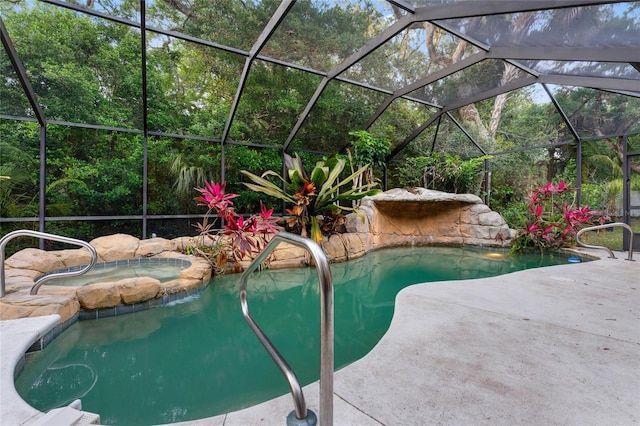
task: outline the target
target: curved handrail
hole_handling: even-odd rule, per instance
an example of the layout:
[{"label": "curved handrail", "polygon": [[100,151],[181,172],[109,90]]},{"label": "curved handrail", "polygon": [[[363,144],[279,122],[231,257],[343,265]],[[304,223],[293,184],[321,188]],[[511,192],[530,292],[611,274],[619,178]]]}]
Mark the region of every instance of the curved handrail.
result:
[{"label": "curved handrail", "polygon": [[630,232],[629,247],[629,252],[627,260],[631,261],[633,254],[633,241],[634,233],[632,229],[628,224],[617,222],[613,223],[582,228],[576,235],[576,243],[581,246],[586,248],[599,249],[605,249],[609,254],[609,258],[616,258],[612,251],[608,248],[604,246],[590,245],[584,243],[580,240],[580,236],[584,233],[588,231],[592,231],[612,227],[622,227],[626,229]]},{"label": "curved handrail", "polygon": [[5,268],[4,264],[5,256],[5,248],[8,242],[12,239],[19,236],[28,236],[45,239],[82,246],[88,249],[91,255],[91,259],[90,263],[80,270],[47,274],[36,279],[34,284],[31,289],[30,294],[35,295],[43,284],[50,279],[77,276],[81,275],[89,271],[95,264],[97,260],[97,253],[95,248],[90,244],[81,240],[36,231],[26,230],[16,230],[5,235],[0,241],[0,297],[4,297],[5,293]]},{"label": "curved handrail", "polygon": [[257,256],[243,274],[241,278],[240,296],[242,311],[245,319],[269,354],[288,381],[294,401],[295,415],[298,420],[306,419],[308,415],[302,390],[296,375],[275,347],[250,315],[247,299],[247,277],[259,267],[280,242],[286,242],[308,250],[313,258],[318,274],[320,289],[320,349],[321,353],[320,362],[320,418],[323,425],[333,425],[333,366],[334,360],[333,291],[331,274],[327,257],[319,244],[307,238],[285,232],[281,232],[275,235],[259,256]]}]

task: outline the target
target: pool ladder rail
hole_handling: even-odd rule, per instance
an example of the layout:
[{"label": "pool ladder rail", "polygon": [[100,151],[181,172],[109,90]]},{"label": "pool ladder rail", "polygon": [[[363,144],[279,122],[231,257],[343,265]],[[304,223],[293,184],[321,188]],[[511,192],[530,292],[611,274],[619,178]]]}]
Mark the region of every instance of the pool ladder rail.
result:
[{"label": "pool ladder rail", "polygon": [[14,238],[21,236],[28,236],[56,241],[81,246],[88,249],[91,255],[91,262],[83,268],[75,271],[58,272],[44,275],[36,279],[30,291],[30,295],[36,295],[40,287],[47,281],[56,278],[62,278],[82,275],[89,271],[95,264],[97,260],[97,250],[90,244],[81,240],[30,230],[16,230],[5,235],[0,241],[0,298],[5,296],[5,248],[8,242]]},{"label": "pool ladder rail", "polygon": [[287,417],[287,426],[312,426],[317,424],[318,419],[314,412],[307,409],[302,389],[295,373],[256,322],[250,315],[247,298],[247,279],[266,259],[279,243],[284,242],[306,249],[311,254],[318,274],[320,289],[320,378],[319,384],[320,402],[320,423],[324,426],[331,426],[333,422],[333,377],[334,355],[334,324],[333,287],[329,262],[326,255],[319,244],[312,240],[298,235],[285,232],[281,232],[275,235],[259,256],[257,256],[241,276],[240,298],[243,315],[247,322],[289,383],[295,408]]},{"label": "pool ladder rail", "polygon": [[609,254],[609,258],[615,259],[616,257],[611,249],[607,247],[603,246],[592,245],[586,244],[580,241],[580,236],[586,232],[591,231],[610,228],[611,227],[622,227],[627,230],[628,230],[630,234],[628,252],[628,256],[626,260],[632,261],[633,253],[633,246],[634,234],[633,230],[629,224],[618,222],[588,227],[581,229],[576,235],[576,242],[579,246],[587,248],[598,249],[602,249],[606,250]]}]

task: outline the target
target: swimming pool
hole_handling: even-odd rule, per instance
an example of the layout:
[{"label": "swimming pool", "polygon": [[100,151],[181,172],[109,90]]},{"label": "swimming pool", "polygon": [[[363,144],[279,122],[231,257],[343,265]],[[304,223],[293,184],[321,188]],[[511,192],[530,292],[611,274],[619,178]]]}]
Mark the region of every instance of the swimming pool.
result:
[{"label": "swimming pool", "polygon": [[[99,413],[104,424],[153,424],[174,422],[206,417],[243,408],[286,393],[288,389],[285,381],[242,318],[238,298],[239,275],[215,278],[203,293],[181,303],[134,314],[91,321],[81,321],[67,330],[42,351],[29,357],[26,367],[15,383],[18,391],[27,402],[43,412],[81,397],[84,410]],[[511,257],[498,252],[442,247],[382,249],[357,260],[331,266],[335,290],[335,368],[340,368],[362,357],[371,350],[388,328],[393,312],[395,294],[404,287],[420,282],[487,277],[529,268],[567,263],[567,258],[558,256],[551,258],[538,255]],[[303,384],[317,380],[319,360],[318,330],[319,324],[317,276],[311,268],[281,271],[266,271],[249,280],[249,297],[253,315],[292,366]]]}]

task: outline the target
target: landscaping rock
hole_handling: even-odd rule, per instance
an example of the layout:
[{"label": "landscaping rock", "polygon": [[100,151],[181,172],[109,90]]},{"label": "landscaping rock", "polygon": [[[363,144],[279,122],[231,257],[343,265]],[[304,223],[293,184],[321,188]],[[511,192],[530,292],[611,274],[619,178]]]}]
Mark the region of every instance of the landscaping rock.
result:
[{"label": "landscaping rock", "polygon": [[116,306],[120,304],[121,299],[118,289],[113,282],[108,282],[104,283],[92,284],[78,288],[76,292],[78,300],[83,309],[91,310]]},{"label": "landscaping rock", "polygon": [[62,250],[55,252],[59,257],[60,261],[64,264],[64,268],[68,268],[76,266],[88,265],[91,260],[91,254],[88,249],[84,248],[80,248],[78,249],[74,249]]},{"label": "landscaping rock", "polygon": [[[344,247],[346,248],[346,254],[347,260],[356,258],[360,257],[364,255],[368,252],[370,246],[368,240],[368,234],[345,233],[338,236],[342,239]],[[363,237],[368,242],[363,241]]]},{"label": "landscaping rock", "polygon": [[0,302],[0,320],[5,320],[23,318],[29,317],[32,312],[36,309],[36,307],[10,303]]},{"label": "landscaping rock", "polygon": [[134,236],[123,234],[116,234],[108,236],[100,237],[93,240],[89,243],[97,250],[99,259],[104,262],[129,259],[134,258],[136,252],[138,248],[140,240]]},{"label": "landscaping rock", "polygon": [[[69,287],[47,284],[41,287],[37,295],[29,295],[36,277],[53,270],[88,264],[90,260],[89,251],[84,248],[48,252],[33,248],[22,250],[5,261],[6,295],[0,302],[0,320],[55,313],[61,315],[63,322],[76,315],[80,308],[90,310],[115,307],[122,304],[132,304],[177,293],[183,293],[201,286],[211,278],[212,270],[210,263],[203,258],[181,253],[186,247],[200,244],[201,240],[194,237],[184,237],[171,240],[157,238],[142,241],[130,235],[118,234],[94,239],[91,243],[97,250],[100,262],[146,257],[187,259],[192,265],[181,272],[180,278],[164,283],[150,277],[130,278],[114,282],[106,282],[79,287]],[[394,189],[362,200],[360,209],[365,215],[365,222],[356,214],[346,215],[345,228],[351,232],[334,234],[323,239],[322,246],[331,262],[340,262],[360,257],[377,248],[409,245],[490,246],[507,247],[516,236],[500,215],[482,203],[479,197],[468,194],[452,194],[420,188],[409,189]],[[268,260],[270,269],[305,267],[313,262],[305,249],[283,242],[271,254]],[[242,272],[251,264],[250,258],[239,262],[227,262],[224,267],[225,273]],[[255,283],[251,285],[254,291],[263,284],[269,287],[277,284]],[[205,239],[206,244],[215,244],[215,240]],[[362,274],[373,273],[368,269],[363,269]],[[300,285],[293,282],[284,285]],[[309,271],[299,270],[304,275]]]},{"label": "landscaping rock", "polygon": [[5,260],[5,265],[10,268],[22,269],[20,268],[35,270],[41,273],[47,272],[53,269],[60,269],[65,267],[65,266],[60,257],[55,253],[33,248],[28,248],[20,251]]},{"label": "landscaping rock", "polygon": [[79,311],[80,305],[78,301],[73,299],[67,299],[57,303],[51,303],[39,306],[30,313],[30,317],[42,316],[54,314],[58,314],[60,317],[60,324],[74,317],[77,313]]},{"label": "landscaping rock", "polygon": [[154,278],[148,277],[137,277],[133,278],[129,278],[117,281],[115,284],[119,292],[120,298],[115,306],[120,303],[120,299],[123,304],[130,304],[155,298],[160,290],[160,281]]},{"label": "landscaping rock", "polygon": [[496,212],[490,211],[491,212],[481,213],[478,217],[479,221],[479,225],[485,226],[496,227],[500,227],[506,224],[503,218],[500,214]]},{"label": "landscaping rock", "polygon": [[197,279],[203,281],[207,281],[211,276],[211,267],[209,263],[205,260],[201,258],[196,258],[194,257],[192,261],[192,265],[185,269],[180,272],[180,278],[189,279]]},{"label": "landscaping rock", "polygon": [[364,219],[359,215],[355,213],[351,213],[345,216],[345,228],[347,233],[368,233],[370,228],[369,220],[369,216],[365,215]]},{"label": "landscaping rock", "polygon": [[348,260],[347,254],[347,250],[341,237],[339,234],[334,234],[327,237],[323,238],[322,243],[322,247],[325,253],[330,260],[334,262],[342,262]]},{"label": "landscaping rock", "polygon": [[149,257],[165,252],[170,251],[175,251],[177,245],[175,241],[157,237],[146,240],[139,241],[138,247],[134,257],[138,258]]},{"label": "landscaping rock", "polygon": [[276,249],[272,253],[270,257],[270,262],[269,266],[271,269],[294,268],[308,265],[309,257],[308,253],[305,249],[286,243],[280,243]]}]

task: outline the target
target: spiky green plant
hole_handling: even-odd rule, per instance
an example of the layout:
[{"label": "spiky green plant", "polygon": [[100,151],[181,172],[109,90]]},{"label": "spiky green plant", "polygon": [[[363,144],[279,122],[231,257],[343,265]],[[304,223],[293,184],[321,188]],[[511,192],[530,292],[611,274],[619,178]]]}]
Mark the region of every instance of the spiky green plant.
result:
[{"label": "spiky green plant", "polygon": [[[364,221],[364,214],[359,210],[351,206],[351,202],[380,192],[375,182],[352,187],[353,181],[367,171],[369,166],[363,166],[344,179],[339,179],[347,163],[345,159],[332,156],[326,160],[317,162],[309,174],[305,170],[300,157],[296,154],[294,158],[285,153],[284,157],[285,173],[284,177],[273,171],[269,170],[259,176],[244,170],[240,171],[254,183],[243,183],[250,189],[282,200],[294,206],[286,211],[291,215],[288,225],[298,225],[303,236],[307,236],[306,225],[310,225],[311,238],[318,242],[322,241],[322,231],[318,215],[322,215],[333,218],[340,215],[343,210],[352,211],[360,215]],[[283,184],[283,188],[266,179],[272,176],[278,178]],[[341,202],[350,204],[342,206]]]}]

